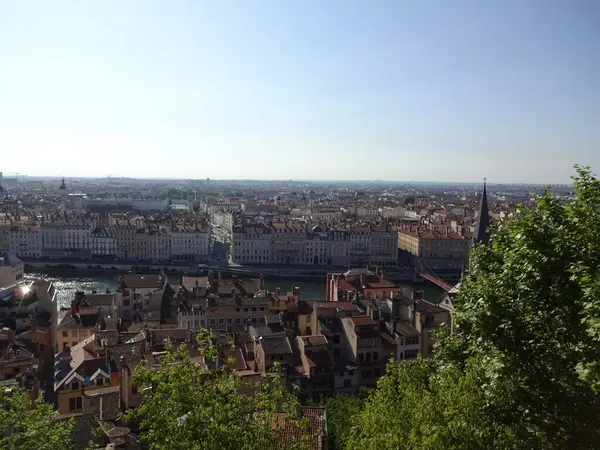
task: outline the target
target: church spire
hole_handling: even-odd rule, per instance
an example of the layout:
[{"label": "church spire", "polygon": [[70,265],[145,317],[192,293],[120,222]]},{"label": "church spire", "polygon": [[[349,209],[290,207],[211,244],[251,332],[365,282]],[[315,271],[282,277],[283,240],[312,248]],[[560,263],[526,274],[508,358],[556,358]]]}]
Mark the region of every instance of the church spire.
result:
[{"label": "church spire", "polygon": [[486,178],[484,178],[483,192],[480,204],[478,216],[477,218],[473,235],[473,243],[483,243],[484,245],[488,245],[490,236],[488,229],[490,225],[490,221],[489,214],[487,197]]}]

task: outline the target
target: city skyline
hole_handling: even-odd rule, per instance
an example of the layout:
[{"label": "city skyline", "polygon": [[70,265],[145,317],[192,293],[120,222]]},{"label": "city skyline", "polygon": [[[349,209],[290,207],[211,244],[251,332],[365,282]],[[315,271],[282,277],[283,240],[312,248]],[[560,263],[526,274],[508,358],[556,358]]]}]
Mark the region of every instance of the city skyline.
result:
[{"label": "city skyline", "polygon": [[306,180],[481,182],[484,176],[494,183],[568,184],[576,162],[599,170],[600,106],[600,63],[598,57],[600,6],[593,2],[530,1],[482,2],[411,2],[383,0],[372,5],[350,2],[217,2],[105,2],[95,5],[72,2],[3,2],[0,6],[0,144],[3,173],[74,177],[129,176],[133,178]]}]

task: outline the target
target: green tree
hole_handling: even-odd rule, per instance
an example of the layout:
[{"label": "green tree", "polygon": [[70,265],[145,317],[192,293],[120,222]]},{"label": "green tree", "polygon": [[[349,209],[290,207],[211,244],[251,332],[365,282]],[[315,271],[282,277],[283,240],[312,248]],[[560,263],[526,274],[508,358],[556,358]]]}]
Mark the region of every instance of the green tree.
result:
[{"label": "green tree", "polygon": [[41,401],[32,403],[28,393],[22,390],[11,390],[4,388],[0,388],[0,448],[4,450],[24,450],[28,449],[51,450],[65,450],[71,448],[71,440],[72,422],[56,420],[56,413],[50,405]]},{"label": "green tree", "polygon": [[352,426],[353,418],[361,413],[365,400],[364,395],[345,395],[337,395],[328,399],[325,404],[327,415],[327,422],[328,440],[333,449],[341,449],[345,448],[346,441]]},{"label": "green tree", "polygon": [[539,437],[530,436],[524,427],[508,425],[497,421],[487,409],[487,399],[481,385],[481,364],[472,360],[465,372],[454,366],[447,366],[442,370],[432,371],[432,362],[420,360],[415,362],[391,363],[385,376],[381,378],[377,388],[367,401],[362,413],[352,418],[353,424],[345,447],[349,450],[396,450],[495,449],[532,448],[532,444],[542,441]]},{"label": "green tree", "polygon": [[576,167],[578,174],[574,179],[575,198],[565,204],[548,192],[538,199],[533,209],[518,208],[515,218],[494,229],[489,247],[478,246],[471,256],[471,271],[462,284],[455,305],[455,323],[460,332],[452,336],[442,332],[438,335],[434,358],[430,361],[392,365],[367,403],[362,414],[354,418],[347,449],[383,449],[490,448],[579,449],[598,448],[600,439],[600,260],[600,183],[588,168]]},{"label": "green tree", "polygon": [[286,441],[286,448],[302,450],[308,447],[308,437],[305,432],[308,428],[308,421],[300,417],[299,405],[295,396],[285,386],[279,373],[275,372],[264,378],[261,383],[253,384],[245,382],[237,375],[225,367],[217,368],[217,357],[210,333],[203,330],[198,337],[205,345],[201,352],[210,369],[204,368],[193,360],[187,347],[183,345],[174,350],[172,346],[161,360],[159,369],[138,368],[134,377],[134,383],[140,387],[143,397],[142,405],[130,416],[141,420],[141,438],[152,449],[218,450],[223,449],[261,450],[276,448],[284,442],[285,435],[303,436],[295,442]]},{"label": "green tree", "polygon": [[578,176],[574,178],[575,200],[565,204],[548,192],[539,198],[533,210],[518,209],[516,218],[507,222],[493,234],[490,248],[482,247],[473,253],[473,271],[461,288],[457,303],[456,323],[463,331],[461,336],[468,355],[484,355],[487,359],[487,377],[492,380],[512,380],[511,395],[507,396],[492,383],[486,386],[486,393],[501,405],[497,412],[500,420],[526,423],[543,431],[554,446],[566,448],[592,448],[597,446],[600,426],[597,367],[600,360],[600,348],[597,330],[600,307],[600,184],[588,168],[577,167]]}]

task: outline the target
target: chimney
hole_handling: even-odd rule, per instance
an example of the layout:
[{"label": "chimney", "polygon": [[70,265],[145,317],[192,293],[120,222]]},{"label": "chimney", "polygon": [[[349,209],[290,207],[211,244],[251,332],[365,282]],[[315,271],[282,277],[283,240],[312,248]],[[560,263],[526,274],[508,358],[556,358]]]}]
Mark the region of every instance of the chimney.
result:
[{"label": "chimney", "polygon": [[279,297],[280,295],[281,290],[280,287],[277,287],[276,290],[276,296]]},{"label": "chimney", "polygon": [[326,301],[331,301],[331,297],[330,293],[331,287],[332,274],[329,272],[327,273],[326,284]]},{"label": "chimney", "polygon": [[259,287],[260,290],[264,290],[265,288],[264,280],[264,276],[261,272],[260,276]]},{"label": "chimney", "polygon": [[72,300],[71,305],[71,314],[74,319],[77,315],[77,302],[74,300]]},{"label": "chimney", "polygon": [[296,286],[292,288],[292,295],[297,298],[299,298],[300,294],[300,287]]}]

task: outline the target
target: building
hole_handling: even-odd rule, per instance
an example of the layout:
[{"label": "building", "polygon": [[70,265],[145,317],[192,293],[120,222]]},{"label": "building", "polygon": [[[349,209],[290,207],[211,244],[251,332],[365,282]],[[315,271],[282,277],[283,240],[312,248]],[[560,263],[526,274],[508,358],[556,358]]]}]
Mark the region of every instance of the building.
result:
[{"label": "building", "polygon": [[181,286],[177,298],[179,302],[178,321],[178,326],[183,329],[190,329],[207,328],[215,330],[239,330],[250,324],[259,325],[265,324],[266,318],[270,311],[274,298],[264,292],[264,281],[255,279],[219,279],[211,273],[208,277],[183,277]]},{"label": "building", "polygon": [[304,264],[305,260],[306,242],[306,224],[295,221],[287,221],[285,222],[274,222],[271,224],[272,230],[272,263],[284,265],[297,264]]},{"label": "building", "polygon": [[398,235],[395,227],[385,226],[373,226],[371,230],[371,256],[369,262],[370,265],[374,265],[382,267],[395,267],[398,263]]},{"label": "building", "polygon": [[63,226],[65,222],[56,220],[49,219],[51,220],[43,220],[40,227],[42,239],[42,248],[41,252],[43,257],[57,258],[65,256],[65,232]]},{"label": "building", "polygon": [[92,252],[91,238],[92,224],[82,222],[78,223],[66,222],[63,227],[64,239],[64,243],[63,243],[66,256],[78,258],[88,258],[91,256]]},{"label": "building", "polygon": [[272,261],[272,228],[259,224],[252,224],[248,226],[238,225],[233,226],[231,246],[231,259],[237,263],[242,264],[270,264]]},{"label": "building", "polygon": [[302,385],[304,389],[303,395],[316,401],[331,396],[334,391],[334,362],[331,357],[329,351],[329,344],[327,338],[322,335],[313,335],[309,336],[297,336],[298,347],[302,364],[302,371],[306,378],[306,381]]},{"label": "building", "polygon": [[96,228],[91,234],[91,251],[92,257],[103,258],[116,258],[117,252],[117,240],[113,229],[109,228]]},{"label": "building", "polygon": [[394,283],[384,278],[384,271],[378,268],[378,273],[374,273],[367,269],[352,269],[343,273],[328,273],[326,284],[326,300],[335,302],[340,301],[350,301],[356,299],[385,298],[389,296],[400,292],[399,287]]},{"label": "building", "polygon": [[419,266],[422,265],[435,269],[450,270],[448,269],[461,270],[464,266],[467,260],[471,245],[471,241],[457,231],[450,231],[448,227],[444,226],[442,230],[423,227],[424,226],[409,226],[398,230],[398,245],[399,249],[402,254],[402,259],[408,264]]},{"label": "building", "polygon": [[35,226],[16,226],[10,229],[9,244],[9,252],[21,258],[41,258],[42,242],[40,228]]},{"label": "building", "polygon": [[117,311],[117,315],[127,321],[134,319],[136,311],[160,311],[167,283],[167,277],[163,274],[128,274],[120,277],[118,292],[122,295],[118,298]]},{"label": "building", "polygon": [[344,335],[346,352],[345,356],[350,362],[360,373],[361,384],[367,386],[375,386],[378,379],[385,371],[387,360],[384,350],[381,333],[379,330],[379,323],[368,316],[351,316],[340,319],[344,330]]},{"label": "building", "polygon": [[182,227],[174,227],[170,235],[171,243],[171,259],[175,261],[188,261],[203,260],[208,258],[210,253],[210,233],[209,229],[201,229],[197,227],[186,226]]},{"label": "building", "polygon": [[7,253],[0,257],[0,288],[14,285],[22,281],[24,274],[24,263],[15,256]]}]

